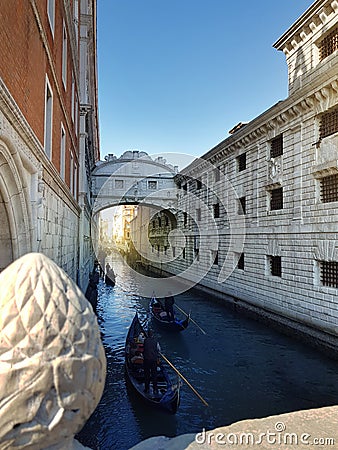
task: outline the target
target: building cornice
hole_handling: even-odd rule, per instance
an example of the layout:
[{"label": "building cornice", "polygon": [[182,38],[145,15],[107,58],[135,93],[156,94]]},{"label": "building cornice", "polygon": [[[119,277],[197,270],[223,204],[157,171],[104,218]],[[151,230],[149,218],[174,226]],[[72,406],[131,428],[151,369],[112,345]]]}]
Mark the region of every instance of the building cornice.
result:
[{"label": "building cornice", "polygon": [[287,55],[301,46],[304,41],[309,39],[309,36],[313,34],[327,22],[338,12],[338,0],[317,0],[314,4],[310,6],[300,18],[274,43],[273,47],[283,52]]},{"label": "building cornice", "polygon": [[[181,175],[199,173],[210,168],[210,164],[217,165],[229,155],[246,148],[251,145],[256,146],[258,140],[265,136],[270,139],[279,134],[281,129],[291,121],[295,124],[298,118],[304,117],[307,114],[318,114],[330,108],[338,103],[338,75],[337,64],[330,64],[330,60],[318,76],[314,75],[311,83],[300,89],[293,95],[284,100],[279,102],[250,122],[244,127],[231,136],[221,142],[181,171]],[[317,86],[316,90],[311,86]]]}]

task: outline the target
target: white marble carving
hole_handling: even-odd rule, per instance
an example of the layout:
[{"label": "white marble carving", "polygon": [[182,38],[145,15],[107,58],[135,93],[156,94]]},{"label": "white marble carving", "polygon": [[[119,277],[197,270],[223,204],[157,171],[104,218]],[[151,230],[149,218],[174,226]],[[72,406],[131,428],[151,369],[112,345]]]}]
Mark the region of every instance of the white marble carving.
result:
[{"label": "white marble carving", "polygon": [[42,254],[32,253],[24,256],[13,263],[0,274],[0,449],[75,449],[84,448],[72,438],[80,430],[99,402],[104,386],[106,367],[106,360],[95,315],[89,303],[74,282],[53,262]]}]

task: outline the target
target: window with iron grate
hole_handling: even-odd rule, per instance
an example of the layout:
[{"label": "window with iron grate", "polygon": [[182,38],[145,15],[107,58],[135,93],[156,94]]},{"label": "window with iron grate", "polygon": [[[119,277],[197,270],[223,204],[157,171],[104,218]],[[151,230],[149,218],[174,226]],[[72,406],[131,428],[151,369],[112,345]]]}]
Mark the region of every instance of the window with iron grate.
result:
[{"label": "window with iron grate", "polygon": [[148,180],[148,189],[156,190],[157,188],[157,181],[150,180],[149,182]]},{"label": "window with iron grate", "polygon": [[214,171],[214,181],[216,182],[220,181],[220,172],[219,168],[215,168]]},{"label": "window with iron grate", "polygon": [[338,50],[338,27],[337,27],[323,39],[319,45],[319,55],[320,61],[324,60],[327,57],[333,53],[337,50]]},{"label": "window with iron grate", "polygon": [[219,218],[220,216],[220,208],[219,203],[217,203],[213,205],[214,218]]},{"label": "window with iron grate", "polygon": [[198,208],[196,210],[196,219],[197,221],[201,221],[201,210],[202,209]]},{"label": "window with iron grate", "polygon": [[243,197],[239,198],[239,203],[238,214],[241,215],[245,215],[246,213],[246,197]]},{"label": "window with iron grate", "polygon": [[319,132],[320,134],[320,139],[322,139],[338,132],[338,108],[334,110],[326,113],[321,116]]},{"label": "window with iron grate", "polygon": [[271,275],[281,277],[282,275],[282,269],[281,260],[281,256],[271,256],[269,257],[270,267],[270,271]]},{"label": "window with iron grate", "polygon": [[244,270],[244,253],[241,253],[240,257],[237,264],[237,268],[243,270]]},{"label": "window with iron grate", "polygon": [[276,210],[283,209],[283,188],[281,187],[279,188],[278,188],[271,190],[270,195],[270,210]]},{"label": "window with iron grate", "polygon": [[240,155],[235,159],[237,160],[237,164],[238,172],[240,172],[246,169],[246,153],[244,153]]},{"label": "window with iron grate", "polygon": [[219,253],[217,249],[216,251],[212,251],[213,265],[218,265],[219,263]]},{"label": "window with iron grate", "polygon": [[270,158],[274,158],[283,155],[283,137],[284,136],[280,135],[279,136],[271,140],[270,154]]},{"label": "window with iron grate", "polygon": [[320,189],[321,201],[324,203],[334,202],[338,201],[338,174],[334,174],[336,175],[332,175],[322,178],[320,181]]},{"label": "window with iron grate", "polygon": [[338,262],[334,261],[320,261],[320,268],[321,282],[323,286],[338,288]]}]

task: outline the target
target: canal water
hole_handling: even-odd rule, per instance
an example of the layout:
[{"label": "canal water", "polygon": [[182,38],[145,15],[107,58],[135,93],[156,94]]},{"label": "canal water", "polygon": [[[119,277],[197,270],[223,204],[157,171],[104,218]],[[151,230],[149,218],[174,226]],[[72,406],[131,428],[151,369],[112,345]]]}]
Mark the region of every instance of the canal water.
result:
[{"label": "canal water", "polygon": [[[107,359],[107,372],[105,389],[98,407],[77,437],[81,443],[93,449],[106,450],[126,450],[147,438],[158,435],[173,436],[186,433],[196,433],[245,419],[256,418],[304,409],[338,404],[338,362],[303,344],[243,315],[212,301],[210,297],[193,290],[175,297],[177,305],[183,310],[192,312],[192,317],[208,334],[203,334],[192,322],[184,332],[173,334],[153,327],[163,352],[176,366],[210,405],[206,408],[186,385],[182,386],[180,407],[175,416],[145,406],[141,399],[135,397],[126,384],[124,370],[124,345],[127,332],[136,311],[143,322],[147,320],[148,300],[137,295],[138,289],[127,266],[114,264],[115,271],[118,275],[115,288],[106,286],[101,280],[99,286],[98,318]],[[292,432],[292,424],[287,424],[287,431]]]}]

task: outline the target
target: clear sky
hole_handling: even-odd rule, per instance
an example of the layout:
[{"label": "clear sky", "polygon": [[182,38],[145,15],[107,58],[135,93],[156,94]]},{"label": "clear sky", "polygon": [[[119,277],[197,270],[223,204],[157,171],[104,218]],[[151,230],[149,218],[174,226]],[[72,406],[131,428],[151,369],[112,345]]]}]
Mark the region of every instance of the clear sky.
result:
[{"label": "clear sky", "polygon": [[150,154],[173,152],[201,156],[229,135],[228,131],[239,122],[249,122],[277,102],[287,97],[287,68],[284,54],[274,49],[273,44],[313,2],[312,0],[130,0],[98,0],[98,39],[99,109],[101,152],[101,160],[108,153],[119,155],[130,149],[144,151]]}]

